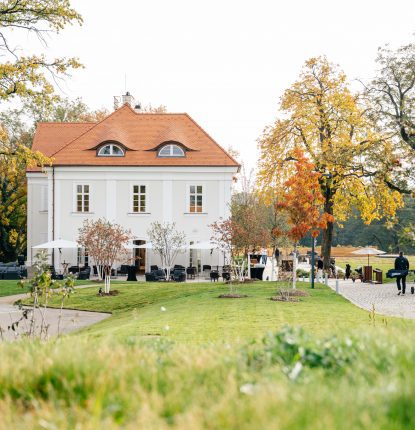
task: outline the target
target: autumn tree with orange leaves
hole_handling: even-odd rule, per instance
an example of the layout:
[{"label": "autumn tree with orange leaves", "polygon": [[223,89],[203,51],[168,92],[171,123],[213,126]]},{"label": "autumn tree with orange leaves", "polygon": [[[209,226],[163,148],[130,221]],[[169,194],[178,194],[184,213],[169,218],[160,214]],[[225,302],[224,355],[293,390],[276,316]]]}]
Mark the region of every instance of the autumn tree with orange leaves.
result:
[{"label": "autumn tree with orange leaves", "polygon": [[[309,59],[305,64],[298,80],[285,91],[281,99],[280,114],[274,124],[266,129],[259,141],[260,155],[257,179],[259,191],[266,202],[270,204],[284,192],[285,182],[292,175],[295,159],[293,152],[295,148],[300,148],[321,175],[318,179],[320,192],[324,197],[324,211],[334,216],[337,222],[343,222],[358,212],[366,224],[382,219],[393,220],[396,212],[404,204],[401,195],[396,191],[391,189],[388,183],[399,162],[399,152],[389,137],[380,131],[368,112],[366,101],[362,94],[352,91],[344,73],[323,57]],[[328,222],[322,233],[322,252],[325,268],[329,267],[334,229],[333,222]]]},{"label": "autumn tree with orange leaves", "polygon": [[306,236],[310,231],[313,238],[317,237],[320,233],[320,229],[325,229],[328,222],[334,223],[334,219],[333,215],[322,211],[325,199],[321,191],[320,180],[322,173],[315,171],[314,163],[311,163],[300,149],[293,150],[293,156],[296,160],[294,174],[284,182],[285,189],[280,201],[275,204],[276,211],[285,212],[287,215],[288,222],[291,228],[287,231],[283,231],[278,228],[273,229],[273,235],[278,236],[287,235],[294,243],[293,289],[296,285],[296,274],[297,248],[298,242]]}]

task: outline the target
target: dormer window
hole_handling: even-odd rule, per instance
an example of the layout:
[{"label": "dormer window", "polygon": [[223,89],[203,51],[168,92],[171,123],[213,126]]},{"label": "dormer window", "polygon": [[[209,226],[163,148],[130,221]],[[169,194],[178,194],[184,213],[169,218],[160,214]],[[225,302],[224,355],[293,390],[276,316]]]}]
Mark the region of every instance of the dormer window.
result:
[{"label": "dormer window", "polygon": [[158,155],[160,157],[184,157],[185,153],[183,149],[179,146],[174,144],[169,144],[165,145],[159,150]]},{"label": "dormer window", "polygon": [[125,155],[125,153],[123,149],[119,146],[115,144],[107,144],[103,146],[98,150],[97,156],[104,157],[121,157]]}]

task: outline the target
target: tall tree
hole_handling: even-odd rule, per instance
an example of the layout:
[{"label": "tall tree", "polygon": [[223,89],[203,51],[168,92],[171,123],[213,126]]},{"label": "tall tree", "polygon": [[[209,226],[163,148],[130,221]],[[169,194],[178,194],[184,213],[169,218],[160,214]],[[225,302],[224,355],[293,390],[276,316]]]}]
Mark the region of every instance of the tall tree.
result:
[{"label": "tall tree", "polygon": [[370,103],[372,117],[382,129],[389,133],[394,142],[396,150],[400,152],[400,158],[406,161],[398,166],[386,179],[387,184],[393,189],[409,194],[415,177],[412,166],[415,161],[415,42],[393,50],[386,48],[379,48],[377,60],[379,67],[377,75],[365,89]]},{"label": "tall tree", "polygon": [[74,100],[67,98],[57,97],[53,104],[48,104],[40,106],[31,100],[24,104],[23,112],[35,122],[99,122],[109,115],[109,111],[104,108],[95,110],[91,110],[87,104],[79,97]]},{"label": "tall tree", "polygon": [[391,50],[387,48],[379,48],[378,56],[376,61],[380,67],[378,74],[368,87],[368,92],[374,104],[374,108],[378,118],[392,133],[397,133],[404,142],[415,151],[415,42],[401,47],[396,50]]},{"label": "tall tree", "polygon": [[170,272],[179,253],[183,251],[186,241],[185,233],[177,230],[175,223],[166,222],[162,223],[158,222],[152,222],[147,233],[151,242],[153,251],[160,256],[162,266],[166,271],[167,279],[170,279]]},{"label": "tall tree", "polygon": [[46,164],[50,164],[51,160],[39,152],[34,152],[24,145],[18,144],[17,137],[13,136],[7,128],[0,128],[1,138],[2,142],[0,154],[0,261],[12,261],[16,259],[18,254],[24,251],[26,243],[26,190],[25,173],[26,167],[30,167],[38,165],[42,166]]},{"label": "tall tree", "polygon": [[0,4],[0,50],[2,57],[0,64],[0,100],[7,100],[14,97],[33,100],[37,103],[48,103],[53,101],[54,88],[50,80],[64,76],[72,69],[82,66],[76,58],[59,58],[48,60],[44,54],[32,55],[25,55],[14,46],[13,35],[23,30],[36,37],[46,45],[45,35],[49,32],[57,33],[70,23],[82,23],[82,18],[70,5],[70,0],[3,0]]},{"label": "tall tree", "polygon": [[73,100],[59,98],[53,105],[37,109],[35,104],[26,105],[21,109],[9,109],[0,113],[0,126],[3,131],[0,146],[0,252],[0,261],[8,261],[15,260],[18,254],[24,253],[26,246],[26,181],[25,170],[29,166],[49,164],[53,161],[39,153],[35,153],[30,150],[34,133],[36,120],[70,122],[93,121],[98,121],[107,113],[103,110],[92,111],[79,99]]},{"label": "tall tree", "polygon": [[[313,164],[316,171],[322,174],[319,179],[320,189],[324,199],[324,211],[340,221],[347,219],[353,208],[357,208],[365,222],[369,223],[375,219],[393,216],[397,208],[403,204],[399,192],[389,190],[383,179],[394,168],[397,158],[390,141],[377,132],[362,103],[359,94],[353,94],[349,89],[345,75],[324,58],[312,58],[306,62],[299,79],[283,95],[280,107],[282,117],[277,119],[274,125],[265,129],[263,136],[259,139],[260,157],[258,179],[263,197],[267,200],[284,190],[284,184],[293,171],[294,149],[300,147]],[[333,234],[333,223],[329,221],[323,231],[322,251],[325,267],[329,267]]]},{"label": "tall tree", "polygon": [[131,237],[131,232],[120,225],[101,218],[97,220],[85,220],[82,227],[79,230],[78,243],[88,250],[89,255],[93,260],[97,268],[98,275],[104,277],[105,283],[104,292],[109,295],[110,289],[110,281],[112,268],[116,261],[123,262],[127,257],[126,246]]},{"label": "tall tree", "polygon": [[321,228],[326,229],[329,222],[334,223],[334,216],[321,210],[325,202],[325,198],[321,191],[320,183],[321,173],[315,171],[314,166],[304,155],[303,151],[299,149],[295,149],[292,154],[296,159],[294,172],[290,178],[284,182],[285,189],[281,196],[281,200],[276,205],[277,211],[281,211],[287,214],[288,218],[288,222],[291,228],[287,231],[282,230],[275,228],[273,233],[277,236],[288,236],[294,241],[293,289],[296,287],[296,267],[297,257],[296,249],[299,242],[310,231],[313,238],[318,236]]}]

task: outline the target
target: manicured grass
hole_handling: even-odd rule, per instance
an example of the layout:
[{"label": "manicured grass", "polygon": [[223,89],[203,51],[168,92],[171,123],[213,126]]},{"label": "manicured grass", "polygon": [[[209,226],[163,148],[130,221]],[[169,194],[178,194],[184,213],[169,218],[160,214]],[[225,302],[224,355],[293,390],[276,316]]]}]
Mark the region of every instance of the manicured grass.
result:
[{"label": "manicured grass", "polygon": [[[309,292],[310,296],[301,298],[299,303],[273,302],[268,299],[275,294],[276,284],[269,282],[259,282],[238,287],[238,291],[249,297],[237,299],[219,299],[217,295],[228,292],[226,284],[199,283],[122,283],[112,286],[119,291],[119,296],[101,297],[97,295],[98,286],[79,290],[66,301],[65,306],[72,309],[112,312],[112,317],[83,330],[84,334],[99,336],[109,335],[124,338],[131,336],[145,337],[158,337],[187,343],[226,342],[240,341],[261,336],[268,330],[276,330],[287,324],[300,325],[318,335],[364,329],[368,327],[368,312],[361,310],[322,284],[317,284],[316,289],[311,290],[308,283],[299,283],[299,288]],[[388,319],[390,324],[412,330],[414,323],[408,320]],[[58,301],[51,299],[50,305],[58,305]]]},{"label": "manicured grass", "polygon": [[[313,340],[278,334],[270,345],[261,343],[241,345],[235,348],[225,345],[188,346],[152,339],[145,342],[133,336],[123,340],[108,336],[100,339],[78,336],[73,336],[49,343],[31,343],[0,344],[0,429],[66,429],[111,430],[115,429],[194,430],[300,430],[307,429],[348,430],[353,429],[398,430],[415,428],[415,410],[412,406],[415,395],[415,336],[409,331],[405,333],[381,325],[372,329],[370,335],[362,333],[355,337],[344,334],[347,339],[338,346],[336,339],[332,338],[316,351]],[[309,353],[290,354],[298,348]]]},{"label": "manicured grass", "polygon": [[[394,258],[382,258],[374,256],[371,256],[369,262],[373,269],[377,268],[383,271],[383,276],[384,282],[395,282],[395,280],[386,278],[387,271],[394,268]],[[336,257],[336,265],[345,269],[346,263],[350,264],[353,270],[359,267],[367,265],[367,256],[353,256],[349,257]],[[407,256],[409,263],[411,269],[415,269],[415,256]],[[411,274],[407,279],[412,281],[415,279],[414,275]]]},{"label": "manicured grass", "polygon": [[[28,289],[18,286],[18,281],[14,280],[0,280],[0,297],[8,296],[13,295],[26,293]],[[86,285],[91,284],[91,281],[75,281],[75,285]]]},{"label": "manicured grass", "polygon": [[[55,428],[115,429],[208,430],[244,430],[315,429],[338,430],[361,429],[398,430],[415,427],[415,411],[412,405],[415,394],[415,325],[414,321],[379,317],[370,321],[368,313],[356,307],[320,283],[312,291],[307,283],[299,283],[299,288],[311,294],[297,303],[272,302],[268,298],[275,294],[276,283],[262,282],[237,287],[238,292],[249,296],[241,299],[219,299],[218,295],[228,291],[228,285],[207,283],[121,283],[112,286],[120,292],[118,296],[102,297],[97,295],[99,286],[77,290],[65,306],[78,309],[112,312],[113,317],[77,333],[45,343],[0,344],[0,429]],[[286,324],[305,327],[310,336],[286,329]],[[280,332],[263,340],[267,331]]]}]

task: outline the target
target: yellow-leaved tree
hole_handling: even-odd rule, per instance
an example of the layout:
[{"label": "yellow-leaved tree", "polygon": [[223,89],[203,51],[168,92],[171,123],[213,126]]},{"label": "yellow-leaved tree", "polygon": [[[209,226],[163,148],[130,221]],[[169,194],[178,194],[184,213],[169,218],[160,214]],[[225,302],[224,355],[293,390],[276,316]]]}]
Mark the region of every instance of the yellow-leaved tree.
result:
[{"label": "yellow-leaved tree", "polygon": [[[309,59],[306,63],[298,80],[283,94],[280,107],[281,114],[272,126],[266,128],[259,141],[260,154],[258,180],[262,197],[270,204],[284,192],[284,184],[294,171],[295,149],[300,148],[321,175],[319,180],[321,192],[324,197],[323,211],[335,217],[336,221],[343,221],[351,215],[353,208],[357,209],[366,223],[384,217],[391,218],[403,203],[401,196],[398,192],[389,189],[384,180],[385,176],[399,163],[392,144],[388,139],[377,131],[366,112],[360,94],[353,93],[350,89],[345,74],[323,57]],[[322,234],[322,251],[325,268],[329,267],[334,224],[329,221]]]},{"label": "yellow-leaved tree", "polygon": [[[36,41],[40,41],[46,46],[46,35],[52,32],[57,33],[70,23],[82,23],[82,17],[71,7],[70,0],[2,0],[0,5],[0,102],[4,104],[14,98],[33,105],[37,109],[53,105],[58,99],[55,93],[54,84],[73,70],[82,66],[76,58],[48,58],[42,53],[27,52],[18,45],[17,39],[19,33]],[[5,119],[3,108],[0,124],[0,261],[15,260],[17,253],[23,252],[25,240],[26,221],[25,204],[26,200],[25,179],[25,168],[50,164],[51,160],[40,153],[31,151],[27,132],[20,133],[13,115]]]}]

